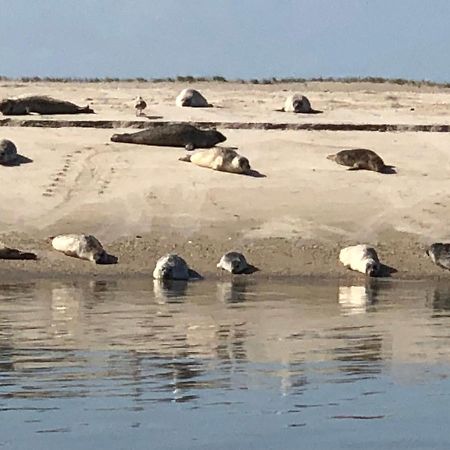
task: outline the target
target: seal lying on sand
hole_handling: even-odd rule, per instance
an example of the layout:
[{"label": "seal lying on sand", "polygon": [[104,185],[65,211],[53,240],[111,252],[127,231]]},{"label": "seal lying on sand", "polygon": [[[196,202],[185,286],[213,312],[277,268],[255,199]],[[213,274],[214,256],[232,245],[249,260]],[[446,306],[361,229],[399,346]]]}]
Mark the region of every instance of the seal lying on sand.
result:
[{"label": "seal lying on sand", "polygon": [[339,164],[350,167],[350,170],[356,170],[363,169],[383,173],[387,172],[388,168],[384,163],[381,157],[371,150],[365,149],[353,149],[349,150],[344,150],[332,155],[328,155],[327,159],[334,161]]},{"label": "seal lying on sand", "polygon": [[350,246],[345,248],[340,251],[339,258],[340,262],[352,270],[358,271],[372,277],[379,275],[381,266],[375,249],[365,244],[358,244],[360,245]]},{"label": "seal lying on sand", "polygon": [[68,114],[91,113],[95,113],[89,106],[83,107],[78,106],[75,104],[67,101],[59,100],[46,96],[28,96],[18,98],[4,99],[0,101],[0,111],[5,115],[25,115],[30,113],[47,114]]},{"label": "seal lying on sand", "polygon": [[440,267],[450,270],[450,244],[446,243],[447,244],[439,243],[434,243],[426,250],[426,254],[430,257],[433,262]]},{"label": "seal lying on sand", "polygon": [[158,259],[153,274],[153,278],[160,280],[188,280],[194,276],[193,273],[183,258],[175,254],[168,254]]},{"label": "seal lying on sand", "polygon": [[204,96],[194,89],[184,89],[176,98],[176,106],[181,107],[211,107],[214,105],[209,104]]},{"label": "seal lying on sand", "polygon": [[214,170],[240,174],[250,174],[251,168],[248,159],[238,154],[234,149],[218,147],[210,149],[196,152],[196,153],[179,158],[180,161],[190,162],[201,167],[210,168]]},{"label": "seal lying on sand", "polygon": [[8,165],[14,162],[18,159],[17,149],[15,145],[12,141],[6,139],[2,139],[1,141],[0,139],[0,164]]},{"label": "seal lying on sand", "polygon": [[0,259],[21,260],[36,260],[37,258],[36,254],[29,252],[23,252],[17,249],[13,249],[8,247],[2,242],[0,242]]},{"label": "seal lying on sand", "polygon": [[52,245],[54,249],[63,253],[68,256],[84,259],[99,264],[104,264],[109,262],[110,255],[107,254],[102,245],[94,236],[82,234],[69,234],[65,235],[60,235],[52,238]]},{"label": "seal lying on sand", "polygon": [[217,267],[227,271],[233,274],[240,274],[245,272],[250,268],[243,254],[236,252],[232,251],[224,254],[217,265]]},{"label": "seal lying on sand", "polygon": [[312,109],[311,104],[308,98],[299,94],[295,94],[288,97],[285,102],[284,107],[277,111],[279,111],[310,114],[321,113],[322,111]]},{"label": "seal lying on sand", "polygon": [[208,130],[201,130],[189,124],[164,124],[133,133],[115,134],[111,137],[111,141],[116,142],[130,143],[147,145],[179,147],[184,147],[188,150],[192,150],[196,148],[210,148],[226,140],[226,136],[214,129]]}]

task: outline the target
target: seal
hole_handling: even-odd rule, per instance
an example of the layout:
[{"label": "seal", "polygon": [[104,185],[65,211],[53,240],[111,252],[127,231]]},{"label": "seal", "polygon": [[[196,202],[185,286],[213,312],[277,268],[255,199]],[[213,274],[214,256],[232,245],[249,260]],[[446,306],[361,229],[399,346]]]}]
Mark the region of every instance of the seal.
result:
[{"label": "seal", "polygon": [[208,148],[213,147],[219,143],[224,142],[227,138],[221,133],[214,129],[206,130],[202,130],[191,125],[187,124],[163,124],[134,133],[115,134],[111,137],[111,141],[116,142],[158,146],[183,147],[188,150],[192,150],[196,148]]},{"label": "seal", "polygon": [[246,272],[249,268],[249,266],[244,255],[242,253],[231,251],[224,254],[217,265],[217,269],[218,268],[225,270],[233,274],[241,274]]},{"label": "seal", "polygon": [[250,174],[251,170],[250,164],[248,159],[238,154],[235,150],[230,148],[217,147],[210,149],[196,152],[193,154],[179,158],[179,161],[190,162],[201,167],[210,168],[214,170],[225,172],[241,174]]},{"label": "seal", "polygon": [[95,113],[89,106],[81,107],[68,101],[58,100],[48,96],[25,96],[27,97],[11,98],[4,99],[0,101],[0,111],[5,115],[26,115],[30,113],[47,114],[68,114]]},{"label": "seal", "polygon": [[305,96],[298,94],[294,94],[287,97],[284,104],[284,107],[277,111],[280,111],[298,113],[312,114],[321,113],[322,111],[312,109],[309,99]]},{"label": "seal", "polygon": [[189,280],[190,276],[190,270],[185,260],[181,257],[175,254],[168,254],[158,259],[156,266],[153,272],[153,278],[157,280]]},{"label": "seal", "polygon": [[426,254],[429,256],[433,263],[442,268],[450,270],[450,244],[446,243],[434,243],[426,250]]},{"label": "seal", "polygon": [[136,117],[137,116],[141,116],[143,115],[143,111],[147,106],[146,102],[145,102],[141,96],[138,96],[135,102]]},{"label": "seal", "polygon": [[335,154],[329,155],[328,154],[327,159],[334,161],[338,164],[350,167],[350,170],[358,170],[363,169],[383,173],[387,173],[388,169],[381,157],[372,150],[364,149],[352,149],[350,150],[343,150]]},{"label": "seal", "polygon": [[103,264],[108,263],[108,258],[109,256],[99,241],[93,235],[79,234],[69,234],[65,235],[59,235],[51,238],[52,247],[56,250],[61,252],[68,256],[75,257],[81,259],[88,260],[97,264]]},{"label": "seal", "polygon": [[12,164],[18,160],[18,156],[17,149],[15,145],[12,141],[6,139],[2,139],[0,142],[0,164],[5,165]]},{"label": "seal", "polygon": [[176,98],[176,106],[181,107],[211,107],[214,105],[209,104],[204,96],[198,91],[194,89],[184,89]]},{"label": "seal", "polygon": [[31,252],[24,252],[20,250],[11,248],[6,246],[3,242],[0,242],[0,259],[19,260],[35,260],[37,259],[37,255]]},{"label": "seal", "polygon": [[342,264],[352,270],[358,271],[372,277],[379,275],[381,266],[375,249],[365,244],[358,244],[360,245],[351,246],[344,248],[340,251],[339,259]]}]

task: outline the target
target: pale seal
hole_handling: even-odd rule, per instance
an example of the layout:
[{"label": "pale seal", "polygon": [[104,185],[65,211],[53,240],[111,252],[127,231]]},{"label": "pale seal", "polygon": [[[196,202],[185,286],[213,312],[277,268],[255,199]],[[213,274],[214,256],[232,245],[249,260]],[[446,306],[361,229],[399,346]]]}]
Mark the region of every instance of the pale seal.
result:
[{"label": "pale seal", "polygon": [[201,167],[210,168],[214,170],[240,174],[251,174],[251,169],[250,164],[248,159],[238,154],[234,149],[228,148],[217,147],[211,149],[199,151],[189,155],[179,158],[180,161],[190,162]]},{"label": "pale seal", "polygon": [[198,91],[194,89],[184,89],[176,98],[175,104],[179,107],[212,107],[212,105],[208,103],[205,97]]},{"label": "pale seal", "polygon": [[143,111],[147,106],[146,102],[145,102],[141,96],[138,96],[135,102],[136,117],[137,116],[141,116],[143,115]]},{"label": "pale seal", "polygon": [[249,266],[244,255],[242,253],[231,251],[224,254],[217,265],[217,269],[218,268],[225,270],[233,274],[241,274],[246,272],[249,270]]},{"label": "pale seal", "polygon": [[190,270],[185,260],[181,257],[175,254],[168,254],[158,259],[156,266],[153,272],[153,278],[159,280],[189,280],[190,276]]},{"label": "pale seal", "polygon": [[0,259],[19,260],[36,260],[37,258],[36,254],[35,254],[31,252],[24,252],[20,250],[7,247],[3,242],[0,242]]},{"label": "pale seal", "polygon": [[340,251],[339,258],[340,262],[345,266],[351,269],[365,274],[372,277],[379,275],[381,267],[376,250],[373,248],[365,244],[358,244],[360,245],[351,246],[344,248]]},{"label": "pale seal", "polygon": [[111,141],[116,142],[129,143],[158,146],[184,147],[188,150],[192,150],[196,148],[208,148],[213,147],[219,143],[224,142],[227,138],[221,133],[214,129],[206,130],[202,130],[188,124],[164,124],[133,133],[115,134],[111,137]]},{"label": "pale seal", "polygon": [[446,243],[434,243],[426,250],[426,254],[429,256],[433,263],[442,268],[450,270],[450,244]]},{"label": "pale seal", "polygon": [[83,234],[69,234],[65,235],[60,235],[51,238],[51,242],[54,249],[63,253],[68,256],[75,257],[81,259],[88,260],[97,264],[106,264],[112,262],[113,257],[107,254],[102,245],[94,236]]},{"label": "pale seal", "polygon": [[280,111],[297,113],[314,114],[322,112],[317,110],[312,109],[311,104],[308,98],[302,95],[298,94],[294,94],[287,97],[284,104],[284,107],[279,110]]},{"label": "pale seal", "polygon": [[350,150],[343,150],[335,154],[329,155],[328,154],[327,159],[334,161],[338,164],[350,167],[350,170],[356,170],[363,169],[383,173],[388,172],[389,167],[385,165],[385,164],[381,157],[371,150],[365,149],[352,149]]},{"label": "pale seal", "polygon": [[18,160],[18,156],[17,149],[15,145],[12,141],[6,139],[2,139],[0,142],[0,164],[4,165],[8,165],[13,163]]},{"label": "pale seal", "polygon": [[5,115],[25,115],[30,113],[47,114],[68,114],[95,113],[89,106],[81,107],[73,103],[67,101],[59,100],[46,96],[26,96],[28,97],[11,98],[0,100],[0,111]]}]

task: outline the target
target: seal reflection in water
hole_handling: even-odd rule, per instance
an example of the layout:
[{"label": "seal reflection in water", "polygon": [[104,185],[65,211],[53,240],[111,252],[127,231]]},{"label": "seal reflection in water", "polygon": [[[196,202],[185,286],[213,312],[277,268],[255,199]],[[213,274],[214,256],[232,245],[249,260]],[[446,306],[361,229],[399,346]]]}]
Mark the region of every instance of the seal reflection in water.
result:
[{"label": "seal reflection in water", "polygon": [[111,137],[111,141],[117,142],[158,146],[184,147],[188,150],[193,150],[196,148],[208,148],[213,147],[219,143],[224,142],[227,138],[221,133],[214,129],[206,130],[202,130],[188,124],[162,124],[138,132],[132,133],[115,134]]},{"label": "seal reflection in water", "polygon": [[344,150],[332,155],[328,155],[327,159],[334,161],[338,164],[350,167],[350,170],[356,170],[363,169],[382,173],[387,172],[387,167],[381,157],[371,150],[365,149],[352,149],[350,150]]},{"label": "seal reflection in water", "polygon": [[450,244],[446,243],[434,243],[426,250],[426,254],[430,257],[434,264],[442,268],[450,270]]},{"label": "seal reflection in water", "polygon": [[340,251],[339,258],[340,262],[345,266],[351,269],[365,274],[369,276],[374,277],[379,275],[381,266],[375,249],[365,244],[358,244],[360,245],[350,246],[345,248]]},{"label": "seal reflection in water", "polygon": [[238,154],[234,149],[217,147],[207,150],[197,152],[191,155],[187,155],[178,159],[181,161],[190,162],[201,167],[209,168],[214,170],[240,174],[249,174],[251,170],[250,164],[248,159]]},{"label": "seal reflection in water", "polygon": [[68,234],[66,235],[60,235],[52,238],[51,242],[54,249],[63,253],[68,256],[86,260],[99,264],[104,264],[109,263],[111,258],[115,258],[107,254],[102,245],[94,236],[82,234]]},{"label": "seal reflection in water", "polygon": [[159,280],[189,280],[190,276],[190,270],[185,260],[181,257],[175,254],[167,254],[159,259],[153,272],[153,278]]},{"label": "seal reflection in water", "polygon": [[175,102],[177,107],[212,107],[212,106],[200,92],[194,89],[183,89],[177,97]]}]

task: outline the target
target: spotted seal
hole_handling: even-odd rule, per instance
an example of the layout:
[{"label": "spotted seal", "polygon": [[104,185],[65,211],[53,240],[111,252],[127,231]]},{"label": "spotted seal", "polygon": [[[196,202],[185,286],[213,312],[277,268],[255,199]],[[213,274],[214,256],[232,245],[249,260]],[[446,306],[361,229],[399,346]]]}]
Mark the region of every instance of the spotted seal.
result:
[{"label": "spotted seal", "polygon": [[134,133],[115,134],[111,137],[111,141],[116,142],[140,144],[158,146],[184,147],[188,150],[192,150],[196,148],[208,148],[213,147],[219,143],[224,142],[227,138],[221,133],[214,129],[206,130],[202,130],[191,125],[187,124],[162,124]]},{"label": "spotted seal", "polygon": [[211,107],[214,105],[209,104],[205,97],[198,91],[194,89],[184,89],[176,98],[176,106],[181,107]]},{"label": "spotted seal", "polygon": [[328,154],[327,159],[334,161],[338,164],[350,167],[350,170],[357,170],[361,169],[384,173],[388,172],[388,168],[380,156],[372,150],[364,149],[351,149],[349,150],[343,150],[335,154],[329,155]]},{"label": "spotted seal", "polygon": [[97,264],[105,264],[110,263],[112,256],[107,254],[102,245],[94,236],[83,234],[69,234],[65,235],[60,235],[50,238],[52,246],[54,249],[63,253],[68,256],[75,257],[81,259],[88,260]]},{"label": "spotted seal", "polygon": [[31,252],[24,252],[20,250],[11,248],[6,246],[3,242],[0,242],[0,259],[17,260],[35,260],[37,259],[37,255]]},{"label": "spotted seal", "polygon": [[190,276],[190,271],[189,267],[186,262],[183,258],[175,254],[168,254],[158,259],[155,268],[153,272],[153,278],[159,280],[189,280]]},{"label": "spotted seal", "polygon": [[442,268],[450,270],[450,244],[446,243],[434,243],[426,250],[426,254],[429,256],[433,263]]},{"label": "spotted seal", "polygon": [[339,259],[342,264],[352,270],[358,271],[372,277],[379,276],[381,267],[376,250],[372,247],[365,244],[358,244],[360,245],[351,246],[344,248],[340,251]]},{"label": "spotted seal", "polygon": [[4,165],[8,165],[13,163],[18,160],[18,156],[16,145],[11,141],[3,138],[0,142],[0,164]]},{"label": "spotted seal", "polygon": [[218,268],[225,270],[233,274],[241,274],[246,272],[249,268],[249,266],[244,255],[242,253],[231,251],[224,254],[217,265],[217,269]]},{"label": "spotted seal", "polygon": [[214,170],[240,174],[250,174],[251,170],[250,164],[248,159],[238,154],[234,149],[228,148],[217,147],[211,149],[199,151],[189,155],[179,158],[179,161],[190,162],[201,167],[210,168]]},{"label": "spotted seal", "polygon": [[298,94],[294,94],[287,97],[284,104],[284,107],[277,111],[291,112],[296,113],[312,114],[321,113],[322,111],[312,109],[309,99],[305,96]]},{"label": "spotted seal", "polygon": [[58,100],[48,96],[25,96],[27,97],[11,98],[4,99],[0,101],[0,110],[3,115],[26,115],[30,113],[36,113],[44,115],[57,114],[68,114],[95,113],[89,106],[81,107],[68,101]]}]

